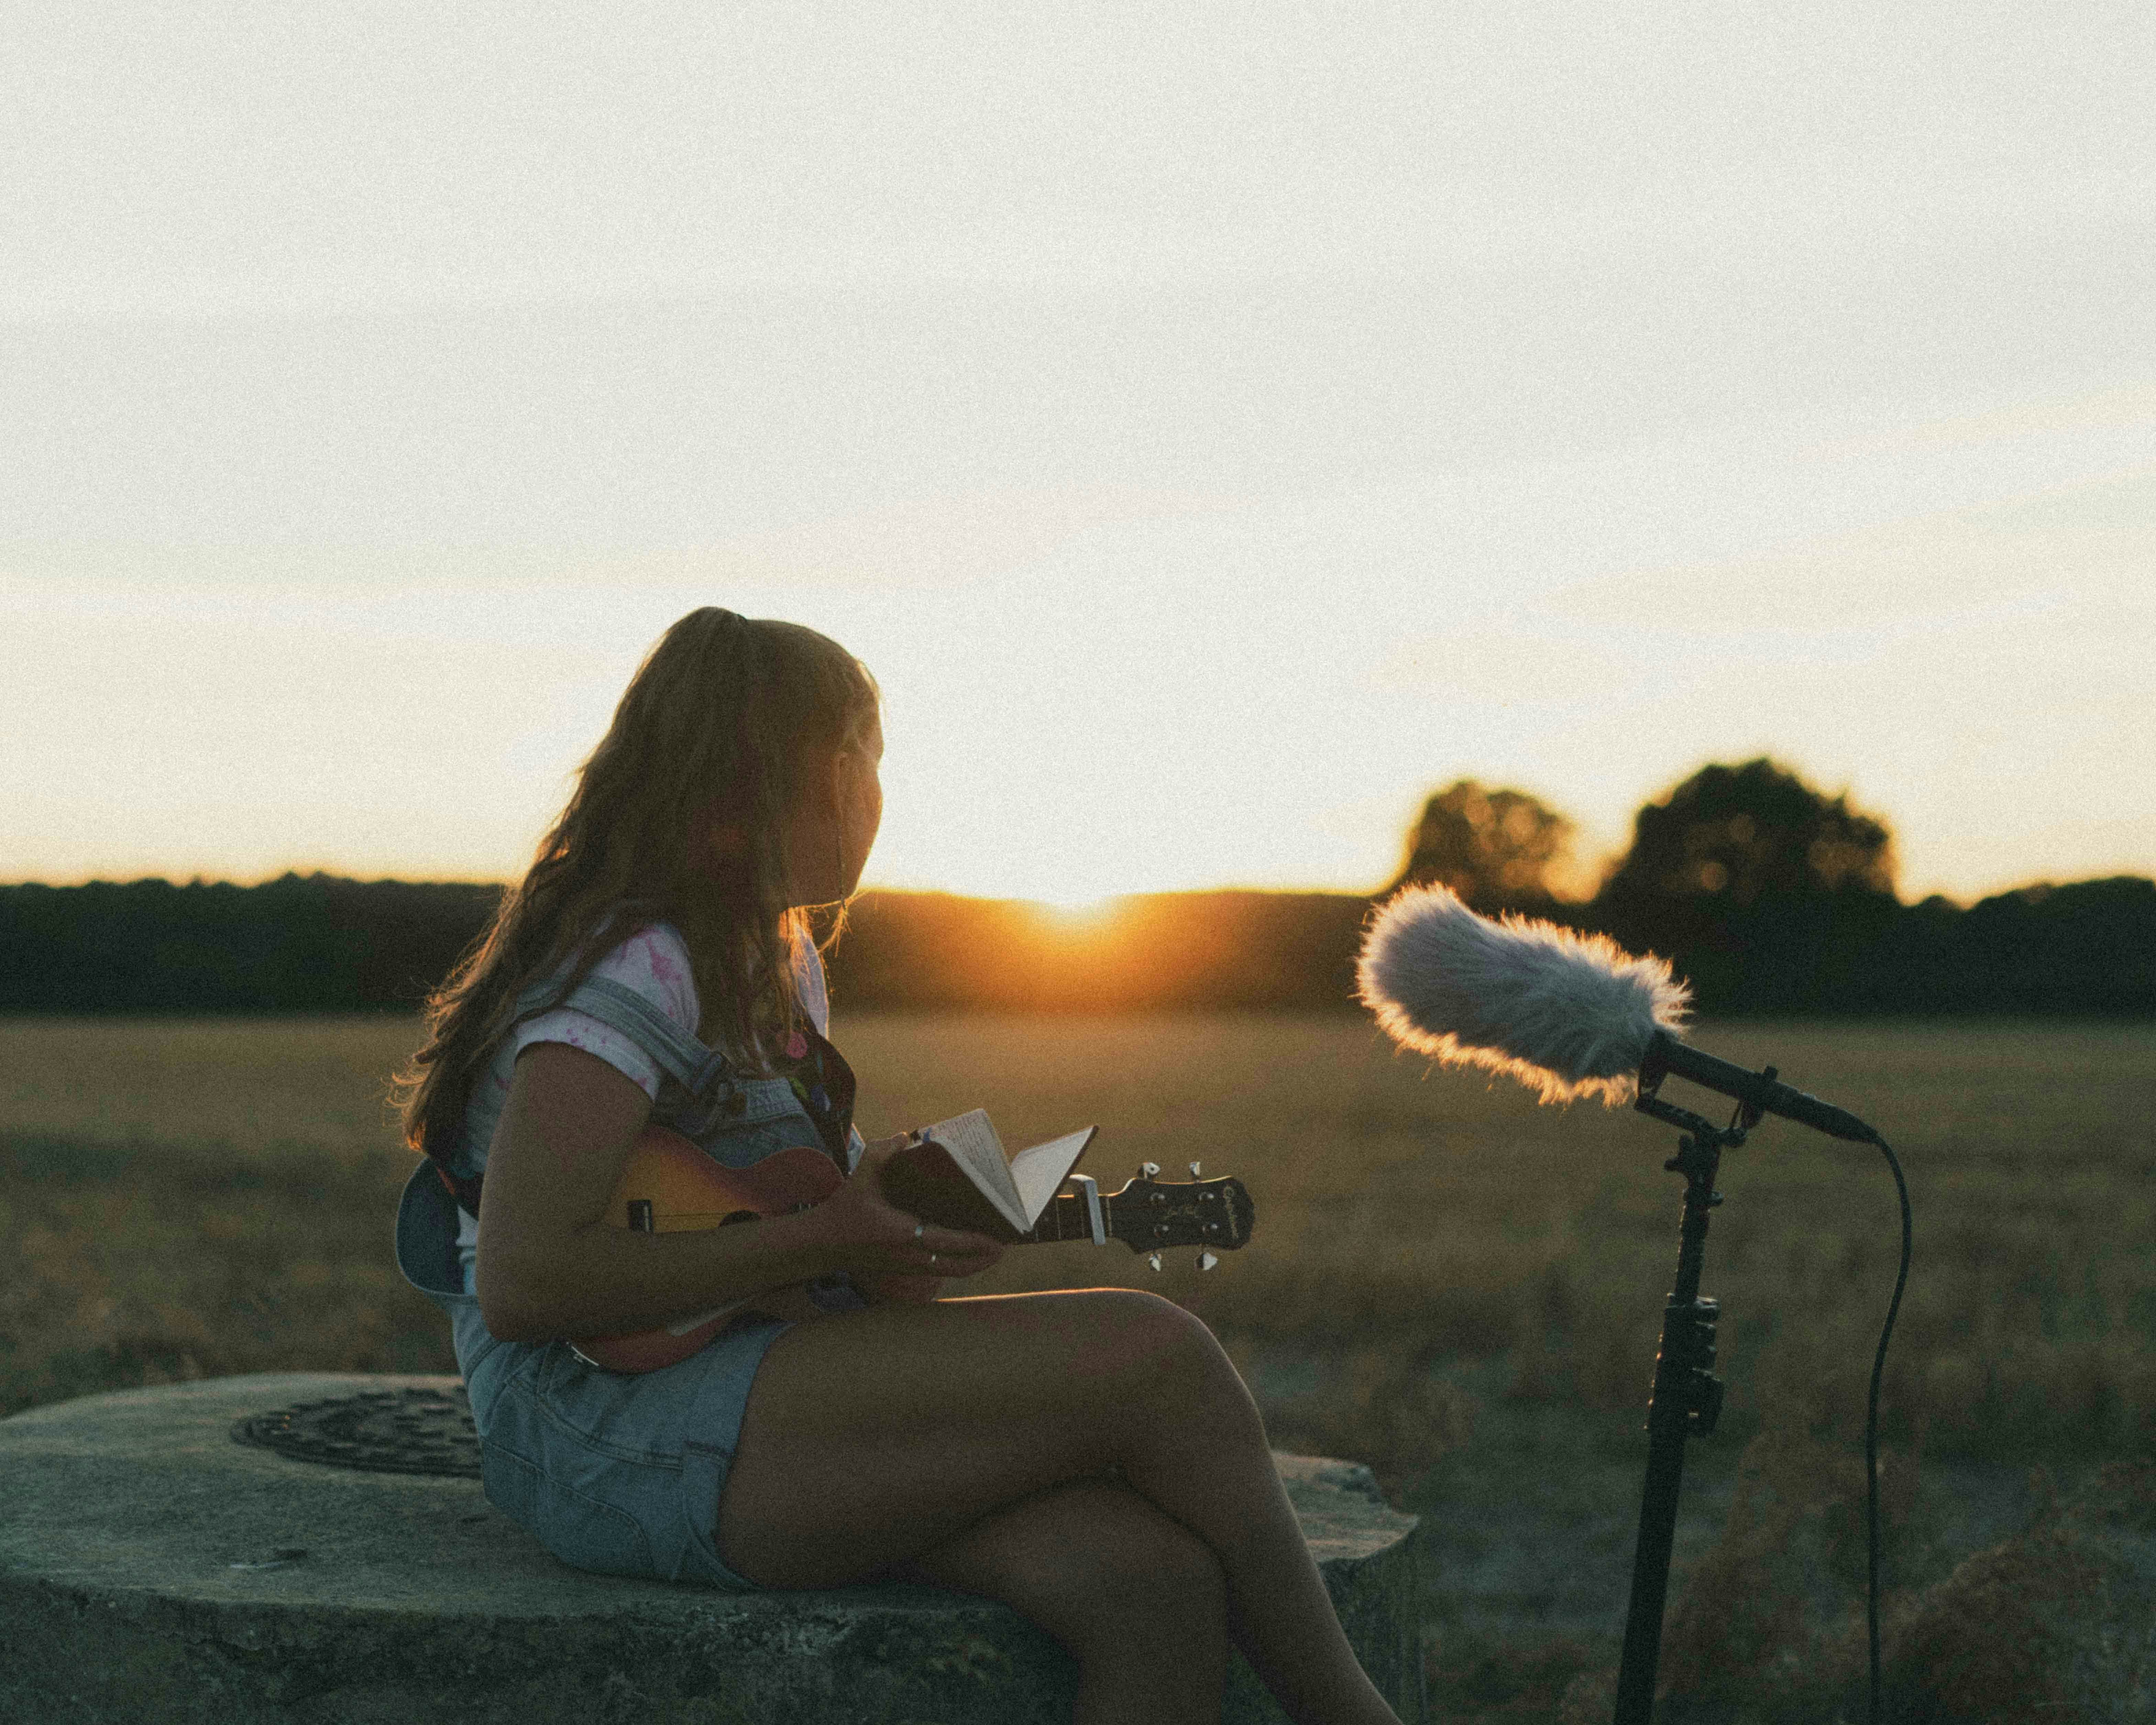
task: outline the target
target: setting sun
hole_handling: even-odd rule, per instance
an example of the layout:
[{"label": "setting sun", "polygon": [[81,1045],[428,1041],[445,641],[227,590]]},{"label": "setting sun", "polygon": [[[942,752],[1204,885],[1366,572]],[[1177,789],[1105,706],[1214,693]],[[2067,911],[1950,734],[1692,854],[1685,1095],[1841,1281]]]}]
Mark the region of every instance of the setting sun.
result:
[{"label": "setting sun", "polygon": [[1072,933],[1096,931],[1111,920],[1123,902],[1122,896],[1111,895],[1081,896],[1075,894],[1070,896],[1034,896],[1027,901],[1034,907],[1046,923],[1060,931]]}]

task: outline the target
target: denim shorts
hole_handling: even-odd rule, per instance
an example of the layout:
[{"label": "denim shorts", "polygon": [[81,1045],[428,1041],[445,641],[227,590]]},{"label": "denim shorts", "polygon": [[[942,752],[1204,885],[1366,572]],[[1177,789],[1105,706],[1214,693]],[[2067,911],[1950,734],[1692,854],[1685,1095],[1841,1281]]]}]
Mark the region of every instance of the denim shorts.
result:
[{"label": "denim shorts", "polygon": [[564,1342],[526,1344],[498,1342],[483,1328],[474,1299],[454,1301],[450,1314],[481,1446],[483,1487],[488,1500],[567,1565],[598,1573],[703,1584],[737,1591],[758,1590],[723,1563],[716,1543],[719,1500],[733,1455],[750,1388],[767,1350],[788,1323],[745,1314],[689,1358],[654,1372],[629,1376],[588,1365]]}]

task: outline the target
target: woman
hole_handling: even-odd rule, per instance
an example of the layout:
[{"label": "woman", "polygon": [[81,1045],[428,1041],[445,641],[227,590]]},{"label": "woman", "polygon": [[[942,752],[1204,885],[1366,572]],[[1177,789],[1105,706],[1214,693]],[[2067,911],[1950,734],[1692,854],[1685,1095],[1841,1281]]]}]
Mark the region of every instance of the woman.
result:
[{"label": "woman", "polygon": [[[1079,1661],[1078,1721],[1216,1721],[1231,1637],[1296,1719],[1316,1725],[1396,1722],[1353,1658],[1272,1466],[1258,1410],[1204,1326],[1167,1300],[1124,1289],[940,1299],[943,1279],[973,1276],[1001,1255],[989,1239],[925,1224],[883,1201],[875,1174],[904,1138],[864,1145],[850,1127],[851,1076],[826,1040],[823,974],[803,907],[843,902],[855,889],[881,817],[877,690],[860,663],[815,631],[707,607],[676,622],[640,666],[567,806],[480,943],[430,1004],[430,1036],[406,1077],[406,1136],[426,1155],[399,1212],[399,1263],[449,1310],[483,1446],[488,1497],[572,1564],[738,1588],[806,1589],[886,1577],[927,1580],[1006,1601],[1052,1634]],[[603,1219],[635,1137],[657,1118],[738,1168],[783,1148],[820,1146],[850,1177],[813,1209],[701,1233],[635,1234]],[[681,1363],[632,1377],[593,1368],[564,1338],[635,1331],[726,1305],[737,1308],[712,1342]]]}]

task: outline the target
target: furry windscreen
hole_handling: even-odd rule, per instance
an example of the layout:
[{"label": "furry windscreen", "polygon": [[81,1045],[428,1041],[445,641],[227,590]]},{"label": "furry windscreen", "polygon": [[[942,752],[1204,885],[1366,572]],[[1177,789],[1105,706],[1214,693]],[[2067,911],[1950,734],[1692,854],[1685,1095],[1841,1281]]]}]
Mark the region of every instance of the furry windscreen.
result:
[{"label": "furry windscreen", "polygon": [[1474,912],[1442,886],[1404,888],[1378,910],[1366,934],[1358,966],[1358,997],[1394,1042],[1447,1065],[1478,1066],[1518,1079],[1548,1103],[1593,1096],[1610,1106],[1629,1101],[1635,1095],[1638,1070],[1656,1027],[1676,1031],[1686,1018],[1690,992],[1661,957],[1633,957],[1604,935],[1581,935],[1543,921],[1509,914],[1498,922]]}]

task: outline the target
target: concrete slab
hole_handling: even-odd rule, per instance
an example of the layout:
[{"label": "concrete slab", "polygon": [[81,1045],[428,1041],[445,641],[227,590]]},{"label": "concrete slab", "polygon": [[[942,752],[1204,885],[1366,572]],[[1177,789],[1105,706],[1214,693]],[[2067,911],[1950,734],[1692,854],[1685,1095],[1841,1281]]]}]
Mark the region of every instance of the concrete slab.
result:
[{"label": "concrete slab", "polygon": [[[949,1591],[905,1585],[743,1596],[570,1570],[485,1503],[476,1481],[346,1471],[234,1442],[229,1428],[245,1414],[369,1389],[453,1386],[449,1378],[276,1373],[118,1392],[28,1410],[0,1425],[0,1719],[244,1725],[290,1721],[426,1725],[735,1724],[1022,1725],[1068,1718],[1074,1666],[1053,1641],[1007,1608]],[[1347,1629],[1373,1677],[1411,1721],[1423,1712],[1414,1519],[1385,1507],[1367,1470],[1350,1462],[1276,1457]],[[1238,1659],[1224,1719],[1245,1725],[1283,1717]]]}]

